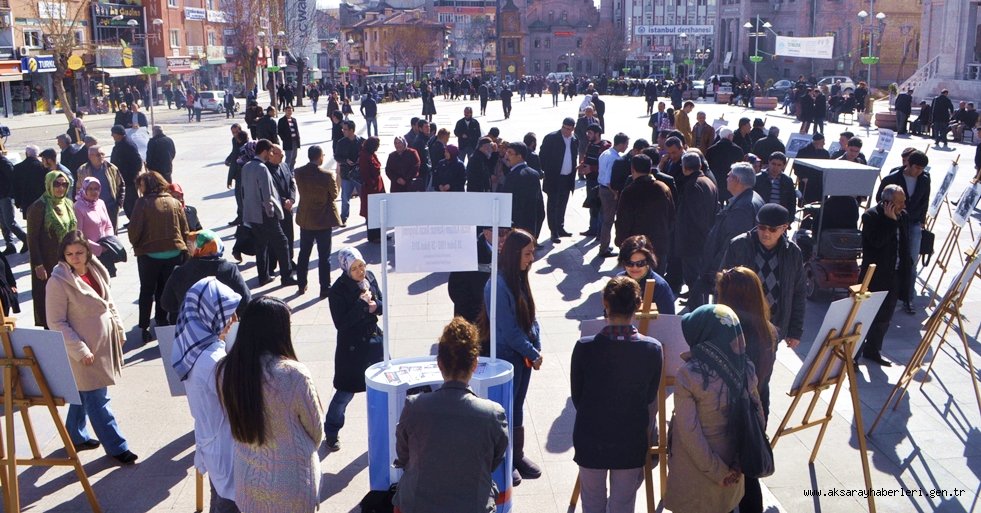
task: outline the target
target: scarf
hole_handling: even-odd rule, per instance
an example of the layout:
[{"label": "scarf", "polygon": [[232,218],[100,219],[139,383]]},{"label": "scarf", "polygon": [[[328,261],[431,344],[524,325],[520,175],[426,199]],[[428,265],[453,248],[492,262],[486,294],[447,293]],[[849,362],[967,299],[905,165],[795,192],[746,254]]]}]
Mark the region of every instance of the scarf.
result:
[{"label": "scarf", "polygon": [[45,207],[44,220],[44,228],[60,243],[68,232],[77,230],[77,221],[75,216],[72,202],[66,197],[56,198],[53,192],[53,183],[60,177],[71,183],[71,181],[65,173],[55,170],[45,174],[45,191],[41,197]]},{"label": "scarf", "polygon": [[220,238],[215,232],[206,229],[189,233],[189,237],[193,242],[193,246],[191,250],[191,256],[195,258],[223,257],[224,246]]},{"label": "scarf", "polygon": [[[692,356],[697,370],[703,377],[703,386],[707,388],[710,376],[719,376],[727,385],[729,410],[728,415],[728,427],[730,433],[737,433],[738,426],[733,424],[737,417],[731,408],[735,408],[743,392],[742,388],[734,389],[729,383],[746,383],[746,365],[745,342],[739,319],[732,309],[725,305],[711,304],[702,306],[682,317],[682,332],[691,349]],[[733,341],[737,347],[733,349]]]},{"label": "scarf", "polygon": [[213,277],[207,277],[200,280],[189,289],[182,304],[176,328],[175,348],[172,354],[172,365],[182,381],[186,380],[196,361],[206,349],[219,340],[219,335],[231,319],[242,298],[240,295]]},{"label": "scarf", "polygon": [[75,199],[77,204],[80,204],[85,210],[90,211],[95,210],[97,204],[99,200],[98,196],[95,201],[89,201],[85,196],[85,192],[91,185],[95,184],[99,186],[100,193],[101,195],[101,183],[95,176],[90,176],[83,179],[80,189],[76,195]]},{"label": "scarf", "polygon": [[349,274],[351,268],[356,261],[364,262],[365,261],[360,252],[355,247],[345,247],[338,251],[337,257],[343,271],[347,274]]}]

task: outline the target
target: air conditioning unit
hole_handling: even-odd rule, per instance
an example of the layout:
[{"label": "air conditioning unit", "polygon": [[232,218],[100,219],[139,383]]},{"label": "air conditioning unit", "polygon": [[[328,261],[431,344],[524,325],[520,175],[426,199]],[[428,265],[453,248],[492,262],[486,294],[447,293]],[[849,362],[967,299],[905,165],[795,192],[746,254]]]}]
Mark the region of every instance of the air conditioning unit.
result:
[{"label": "air conditioning unit", "polygon": [[29,55],[29,51],[28,47],[24,46],[22,46],[18,48],[18,52],[19,56],[24,57],[30,56]]}]

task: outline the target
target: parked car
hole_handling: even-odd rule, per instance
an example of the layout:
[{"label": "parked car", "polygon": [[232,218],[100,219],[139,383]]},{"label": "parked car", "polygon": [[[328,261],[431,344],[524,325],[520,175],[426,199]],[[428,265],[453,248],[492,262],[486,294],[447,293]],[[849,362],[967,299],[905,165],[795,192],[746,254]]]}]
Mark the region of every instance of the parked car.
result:
[{"label": "parked car", "polygon": [[[201,99],[203,110],[223,113],[225,110],[224,104],[225,100],[226,92],[221,90],[214,90],[212,91],[201,91],[197,94]],[[235,103],[235,112],[239,108],[237,100]]]},{"label": "parked car", "polygon": [[574,79],[574,74],[571,72],[565,71],[567,72],[551,72],[546,76],[546,80],[550,81],[554,79],[559,82],[561,82],[567,79]]},{"label": "parked car", "polygon": [[841,80],[842,92],[852,92],[856,87],[856,85],[850,77],[844,76],[826,76],[820,78],[817,83],[818,86],[826,86],[829,91],[832,85],[837,81]]},{"label": "parked car", "polygon": [[781,100],[786,96],[786,94],[792,90],[794,83],[789,80],[783,79],[775,82],[771,87],[767,89],[767,96],[772,97],[776,97]]},{"label": "parked car", "polygon": [[695,80],[691,81],[691,87],[693,91],[697,93],[696,99],[701,98],[706,96],[706,80]]},{"label": "parked car", "polygon": [[720,83],[720,87],[727,87],[731,88],[736,81],[736,77],[733,75],[726,74],[722,75],[713,75],[708,81],[707,79],[705,88],[706,92],[706,96],[709,94],[714,94],[715,92],[713,85],[713,80],[717,77]]}]

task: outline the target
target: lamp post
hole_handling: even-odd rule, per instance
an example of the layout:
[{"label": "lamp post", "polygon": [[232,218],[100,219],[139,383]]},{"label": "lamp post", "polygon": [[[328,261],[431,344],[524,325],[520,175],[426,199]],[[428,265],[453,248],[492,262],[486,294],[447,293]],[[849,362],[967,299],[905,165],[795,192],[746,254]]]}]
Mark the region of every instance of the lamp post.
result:
[{"label": "lamp post", "polygon": [[[868,34],[869,32],[868,55],[860,58],[862,63],[867,65],[867,82],[869,87],[872,88],[872,65],[879,63],[879,57],[874,56],[873,52],[875,29],[870,14],[874,7],[874,0],[870,0],[870,11],[861,10],[857,15],[862,25],[868,19]],[[886,16],[883,12],[879,12],[874,17],[879,23],[879,32],[883,30]]]},{"label": "lamp post", "polygon": [[[133,35],[135,39],[144,41],[145,57],[145,65],[141,68],[141,72],[148,76],[149,94],[150,128],[151,132],[155,124],[154,113],[154,87],[153,76],[159,72],[158,68],[152,65],[150,61],[149,43],[151,40],[156,41],[160,41],[160,36],[155,32],[151,34],[148,31],[146,8],[144,5],[143,27],[144,31],[142,34],[137,33]],[[139,24],[136,20],[131,19],[127,21],[127,25],[136,28]],[[152,23],[156,27],[163,25],[163,19],[155,18]]]},{"label": "lamp post", "polygon": [[759,56],[759,38],[767,36],[765,32],[761,31],[761,29],[769,29],[773,26],[768,22],[763,22],[761,26],[761,19],[758,14],[755,19],[755,24],[751,21],[747,21],[743,26],[747,29],[753,30],[754,31],[749,33],[749,37],[753,37],[755,42],[754,51],[754,55],[750,57],[751,62],[753,62],[753,86],[754,95],[757,82],[757,69],[758,63],[762,61],[762,57]]},{"label": "lamp post", "polygon": [[[681,46],[686,48],[688,45],[688,34],[683,32],[678,35],[678,36],[681,41]],[[677,81],[679,77],[675,76],[675,80]],[[687,69],[687,65],[686,63],[686,67]],[[687,71],[686,74],[687,76]]]}]

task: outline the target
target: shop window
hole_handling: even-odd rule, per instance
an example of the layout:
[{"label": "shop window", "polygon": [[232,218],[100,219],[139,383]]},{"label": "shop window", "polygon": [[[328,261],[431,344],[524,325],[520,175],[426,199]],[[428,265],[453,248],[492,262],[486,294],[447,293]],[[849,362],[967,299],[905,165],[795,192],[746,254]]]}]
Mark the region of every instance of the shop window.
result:
[{"label": "shop window", "polygon": [[24,46],[31,48],[41,48],[43,45],[43,35],[42,31],[38,30],[24,30]]},{"label": "shop window", "polygon": [[82,46],[84,45],[85,37],[84,38],[85,31],[80,29],[74,31],[74,35],[75,41],[76,46]]},{"label": "shop window", "polygon": [[179,7],[178,2],[178,0],[167,0],[167,3],[168,7],[172,7],[174,8]]},{"label": "shop window", "polygon": [[534,63],[534,71],[536,72],[540,72],[541,70],[541,64],[539,60],[535,60]]},{"label": "shop window", "polygon": [[181,48],[180,39],[180,31],[176,29],[169,30],[169,40],[171,48]]},{"label": "shop window", "polygon": [[550,72],[551,70],[551,64],[550,60],[546,59],[544,62],[544,71],[546,72]]},{"label": "shop window", "polygon": [[541,46],[541,40],[536,38],[534,41],[534,48],[540,48]]},{"label": "shop window", "polygon": [[208,42],[208,46],[217,46],[217,40],[216,33],[214,32],[208,32],[207,37]]},{"label": "shop window", "polygon": [[576,43],[576,47],[579,48],[583,47],[582,46],[582,39],[577,39]]}]

